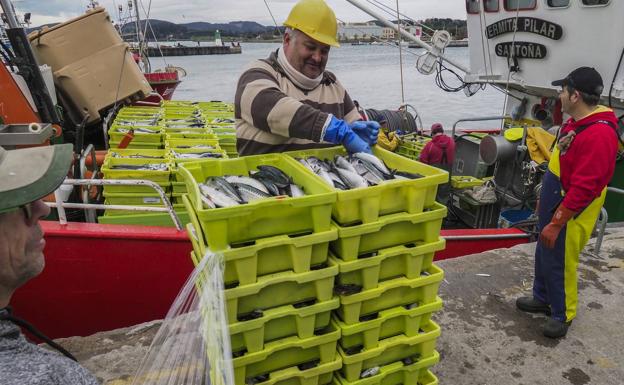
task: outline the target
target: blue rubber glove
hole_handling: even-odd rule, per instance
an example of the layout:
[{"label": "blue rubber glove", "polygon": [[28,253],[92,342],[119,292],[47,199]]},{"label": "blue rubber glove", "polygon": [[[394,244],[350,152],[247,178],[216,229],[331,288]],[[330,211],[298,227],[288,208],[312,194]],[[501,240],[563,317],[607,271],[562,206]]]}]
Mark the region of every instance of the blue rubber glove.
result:
[{"label": "blue rubber glove", "polygon": [[337,119],[336,117],[332,116],[329,124],[325,130],[323,140],[336,144],[342,144],[349,153],[363,152],[372,153],[371,149],[367,142],[360,138],[349,126],[344,120]]},{"label": "blue rubber glove", "polygon": [[368,143],[371,147],[377,143],[380,126],[379,122],[373,121],[357,121],[350,124],[350,128],[362,139]]}]

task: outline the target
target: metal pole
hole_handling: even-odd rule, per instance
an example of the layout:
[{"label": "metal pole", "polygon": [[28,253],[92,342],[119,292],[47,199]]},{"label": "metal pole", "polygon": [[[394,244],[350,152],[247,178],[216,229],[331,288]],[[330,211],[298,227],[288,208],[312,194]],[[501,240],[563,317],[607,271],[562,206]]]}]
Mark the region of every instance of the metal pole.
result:
[{"label": "metal pole", "polygon": [[506,239],[525,238],[529,238],[531,235],[524,233],[520,234],[504,234],[498,235],[494,234],[488,235],[451,235],[441,237],[447,240],[472,240],[495,239]]},{"label": "metal pole", "polygon": [[[426,49],[429,52],[445,61],[464,72],[469,74],[469,69],[457,62],[442,55],[437,54],[433,51],[433,47],[424,42],[416,36],[400,28],[400,34],[405,38],[414,42],[422,48]],[[390,28],[396,30],[398,29],[397,25],[388,20],[382,15],[363,4],[358,0],[346,0],[350,3],[364,12],[375,18],[383,24]]]},{"label": "metal pole", "polygon": [[21,26],[17,19],[15,12],[10,0],[0,0],[0,5],[6,18],[7,23],[10,29],[11,28],[20,28]]},{"label": "metal pole", "polygon": [[[608,221],[608,214],[605,208],[602,206],[600,215],[598,221],[598,232],[595,246],[594,247],[595,254],[599,254],[601,247],[603,241],[604,235]],[[607,191],[615,193],[624,195],[624,190],[614,187],[607,187]]]}]

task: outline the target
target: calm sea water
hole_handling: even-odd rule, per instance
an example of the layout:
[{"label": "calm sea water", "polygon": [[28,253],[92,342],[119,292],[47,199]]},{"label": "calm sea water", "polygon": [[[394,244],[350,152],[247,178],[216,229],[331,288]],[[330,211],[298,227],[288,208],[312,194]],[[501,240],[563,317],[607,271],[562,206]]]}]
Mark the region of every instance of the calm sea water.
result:
[{"label": "calm sea water", "polygon": [[[338,78],[344,85],[353,99],[358,100],[364,108],[386,109],[396,109],[401,103],[401,89],[398,47],[379,45],[354,46],[345,44],[341,47],[332,49],[327,68],[336,74]],[[435,75],[422,75],[415,68],[416,54],[423,50],[410,49],[410,53],[403,51],[405,101],[418,109],[425,128],[436,122],[441,122],[446,128],[450,128],[454,122],[462,118],[501,114],[503,110],[503,95],[493,88],[488,88],[469,98],[462,92],[454,93],[444,92],[435,85]],[[245,66],[254,59],[267,57],[271,51],[279,47],[278,43],[242,43],[242,55],[217,55],[157,58],[151,60],[154,69],[166,63],[182,67],[189,73],[174,93],[174,99],[199,101],[210,100],[233,101],[238,78]],[[468,66],[469,59],[468,48],[449,48],[446,53],[457,61]],[[459,83],[449,74],[444,77],[450,85],[455,85]],[[493,127],[495,123],[486,123],[481,126]],[[470,128],[469,124],[461,124]]]}]

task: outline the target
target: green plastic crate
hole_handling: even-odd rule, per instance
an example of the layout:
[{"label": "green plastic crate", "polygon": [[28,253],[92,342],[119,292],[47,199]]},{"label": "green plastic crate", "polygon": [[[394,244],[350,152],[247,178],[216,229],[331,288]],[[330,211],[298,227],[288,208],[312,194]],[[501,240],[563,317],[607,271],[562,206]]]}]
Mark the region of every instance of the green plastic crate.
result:
[{"label": "green plastic crate", "polygon": [[[281,234],[294,234],[308,231],[323,232],[331,229],[331,206],[336,197],[335,192],[321,181],[310,177],[296,161],[280,154],[266,154],[216,162],[186,163],[180,167],[178,172],[184,176],[191,203],[196,211],[206,243],[211,250],[225,250],[229,245]],[[233,207],[210,209],[203,209],[197,181],[203,181],[212,176],[235,175],[248,175],[249,170],[254,170],[260,165],[269,165],[277,167],[290,176],[297,185],[302,186],[307,196],[294,198],[286,197],[276,197],[259,200]]]},{"label": "green plastic crate", "polygon": [[236,323],[229,325],[232,352],[237,352],[245,350],[250,354],[264,349],[265,343],[292,336],[304,339],[313,337],[315,330],[323,329],[329,325],[332,310],[339,307],[339,299],[335,297],[328,301],[320,302],[306,307],[298,308],[291,305],[287,305],[265,311],[262,318]]},{"label": "green plastic crate", "polygon": [[338,257],[345,261],[355,261],[359,256],[393,246],[416,242],[433,242],[438,240],[443,218],[447,215],[447,208],[437,202],[420,213],[412,214],[404,213],[392,214],[380,217],[378,221],[357,226],[345,227],[337,225],[339,238],[331,243],[330,247]]},{"label": "green plastic crate", "polygon": [[409,358],[418,361],[425,358],[434,357],[436,353],[435,348],[437,339],[441,333],[440,327],[434,321],[430,321],[421,328],[423,332],[411,337],[406,337],[402,335],[389,338],[380,342],[378,347],[376,348],[349,355],[338,345],[337,349],[343,361],[343,366],[339,373],[346,381],[353,382],[360,380],[360,376],[363,371],[370,368],[379,367]]},{"label": "green plastic crate", "polygon": [[341,328],[342,336],[339,343],[343,350],[348,351],[355,349],[367,350],[376,348],[381,340],[399,335],[404,335],[408,337],[412,337],[419,333],[419,329],[431,320],[431,315],[442,308],[443,302],[438,296],[434,302],[409,309],[403,306],[400,306],[380,311],[377,318],[367,321],[363,321],[350,325],[346,324],[335,316],[334,321]]},{"label": "green plastic crate", "polygon": [[171,171],[171,166],[168,161],[164,163],[168,165],[168,170],[164,171],[158,170],[136,170],[114,169],[110,167],[117,165],[138,165],[160,163],[160,162],[148,159],[116,158],[109,158],[103,165],[101,170],[105,179],[132,179],[149,180],[155,182],[169,182]]},{"label": "green plastic crate", "polygon": [[172,192],[173,193],[183,193],[181,194],[187,193],[186,185],[187,184],[183,182],[179,182],[173,181],[175,182],[171,182]]},{"label": "green plastic crate", "polygon": [[159,194],[155,192],[135,193],[130,193],[124,192],[118,193],[106,192],[106,190],[103,194],[106,199],[107,204],[114,205],[124,205],[147,206],[163,206],[162,200]]},{"label": "green plastic crate", "polygon": [[243,385],[249,383],[248,379],[261,375],[303,364],[318,361],[320,365],[336,361],[336,348],[337,342],[340,337],[340,331],[332,322],[324,329],[322,334],[305,339],[301,339],[295,336],[265,344],[265,349],[259,352],[249,353],[233,359],[235,385]]},{"label": "green plastic crate", "polygon": [[[184,126],[185,123],[177,123],[174,122],[170,123],[165,123],[163,129],[165,136],[168,135],[182,135],[183,140],[185,135],[203,135],[201,136],[211,135],[208,130],[203,127],[196,127]],[[200,137],[197,139],[204,139],[206,138]]]},{"label": "green plastic crate", "polygon": [[[448,173],[440,169],[421,163],[408,160],[398,155],[375,146],[373,153],[380,159],[384,161],[389,168],[423,175],[424,177],[412,180],[390,180],[374,186],[343,191],[337,189],[337,200],[332,210],[332,215],[335,221],[341,224],[364,223],[370,223],[378,220],[380,216],[401,212],[405,212],[413,214],[422,212],[423,208],[430,206],[434,203],[438,185],[448,182]],[[333,159],[335,155],[346,155],[347,153],[343,146],[330,148],[290,152],[286,154],[298,158],[306,158],[310,156],[314,156],[320,159]],[[320,180],[322,179],[306,167],[306,171]]]},{"label": "green plastic crate", "polygon": [[166,148],[171,149],[191,148],[198,146],[209,146],[215,149],[220,149],[218,139],[172,139],[174,138],[166,140]]},{"label": "green plastic crate", "polygon": [[118,149],[112,148],[106,153],[105,159],[114,158],[111,154],[113,151],[119,155],[123,158],[140,159],[144,158],[132,158],[132,156],[141,156],[145,157],[144,159],[159,161],[164,161],[167,155],[166,150],[162,149]]},{"label": "green plastic crate", "polygon": [[394,362],[380,367],[379,371],[376,375],[351,382],[347,381],[340,373],[336,373],[331,385],[438,385],[438,380],[428,369],[439,362],[441,356],[435,350],[433,356],[421,359],[408,365],[401,361]]},{"label": "green plastic crate", "polygon": [[123,140],[126,134],[118,131],[120,129],[127,129],[146,128],[152,130],[159,130],[159,133],[147,133],[139,132],[135,131],[133,135],[134,137],[132,141],[137,140],[135,141],[146,143],[162,143],[163,137],[162,128],[159,126],[126,126],[112,125],[108,132],[111,141],[119,141]]},{"label": "green plastic crate", "polygon": [[302,370],[297,367],[293,367],[269,373],[269,378],[261,383],[263,385],[324,385],[329,384],[332,380],[333,372],[337,370],[342,366],[341,358],[337,357],[332,363],[320,364],[310,369]]},{"label": "green plastic crate", "polygon": [[[171,149],[170,147],[169,152],[169,156],[172,162],[177,164],[191,162],[217,161],[221,160],[228,159],[227,152],[220,148],[214,149],[193,149],[177,148]],[[219,158],[177,158],[173,151],[178,154],[187,154],[207,152],[220,154],[222,156]]]},{"label": "green plastic crate", "polygon": [[[161,142],[143,142],[136,140],[132,140],[127,146],[128,149],[146,149],[148,150],[153,149],[163,149],[165,145]],[[109,143],[109,150],[119,150],[120,141],[110,140]]]},{"label": "green plastic crate", "polygon": [[413,306],[417,304],[420,306],[432,303],[436,300],[438,291],[440,284],[444,277],[443,271],[434,264],[418,278],[412,279],[402,278],[398,278],[381,283],[377,288],[350,295],[340,295],[341,306],[336,312],[342,321],[349,325],[355,324],[359,322],[361,317],[374,315],[381,311],[399,306],[408,305]]},{"label": "green plastic crate", "polygon": [[[240,285],[254,284],[260,276],[286,271],[292,271],[296,273],[310,272],[310,268],[327,262],[329,242],[337,238],[337,231],[334,227],[327,231],[296,236],[290,235],[281,235],[258,239],[245,246],[224,250],[225,270],[224,282],[228,284],[236,282]],[[183,196],[182,200],[190,216],[194,229],[199,229],[200,225],[194,210],[187,196]],[[201,256],[207,251],[202,232],[196,232],[196,241],[199,246],[199,252]]]},{"label": "green plastic crate", "polygon": [[171,132],[167,132],[165,136],[165,141],[174,140],[183,140],[187,139],[196,140],[212,140],[219,139],[213,134],[206,131],[203,133],[189,133]]},{"label": "green plastic crate", "polygon": [[316,301],[321,302],[330,300],[333,295],[334,278],[338,273],[338,267],[329,260],[326,267],[304,273],[284,272],[259,277],[256,283],[230,288],[226,286],[225,295],[229,324],[234,323],[257,310],[261,311],[289,304],[295,304],[310,301]]},{"label": "green plastic crate", "polygon": [[[165,227],[176,227],[168,213],[138,212],[132,212],[131,215],[129,211],[113,210],[107,210],[104,216],[98,216],[98,223],[105,224],[135,225]],[[176,211],[180,221],[183,226],[189,222],[188,216],[186,212],[178,209]],[[110,211],[116,211],[121,212],[118,214],[111,214]]]},{"label": "green plastic crate", "polygon": [[377,255],[352,261],[343,261],[336,258],[336,262],[339,266],[340,272],[338,278],[338,284],[343,285],[354,285],[361,286],[363,290],[367,290],[376,288],[379,282],[398,277],[404,276],[410,279],[419,277],[423,268],[426,269],[431,266],[435,252],[445,248],[445,241],[442,237],[437,240],[429,243],[421,242],[415,242],[380,250]]}]

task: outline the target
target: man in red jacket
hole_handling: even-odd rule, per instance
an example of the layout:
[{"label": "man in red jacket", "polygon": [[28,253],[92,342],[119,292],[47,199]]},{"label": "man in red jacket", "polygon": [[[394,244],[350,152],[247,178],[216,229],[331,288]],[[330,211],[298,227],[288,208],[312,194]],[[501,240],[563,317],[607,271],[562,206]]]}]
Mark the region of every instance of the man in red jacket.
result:
[{"label": "man in red jacket", "polygon": [[557,134],[557,144],[552,153],[546,173],[543,178],[538,213],[539,218],[538,227],[540,234],[535,253],[535,276],[532,297],[517,298],[516,305],[522,311],[551,315],[543,330],[543,334],[551,339],[565,336],[571,321],[575,318],[578,302],[576,272],[580,253],[588,241],[605,199],[607,185],[613,176],[618,146],[617,132],[617,119],[612,110],[598,104],[603,90],[603,82],[601,76],[594,68],[580,67],[571,72],[566,78],[552,82],[552,86],[562,86],[559,96],[562,106],[562,110],[570,116]]},{"label": "man in red jacket", "polygon": [[432,140],[426,144],[420,154],[419,160],[424,163],[436,166],[444,169],[448,171],[451,169],[454,160],[455,150],[455,144],[452,138],[444,134],[443,126],[439,123],[434,123],[431,127]]}]

